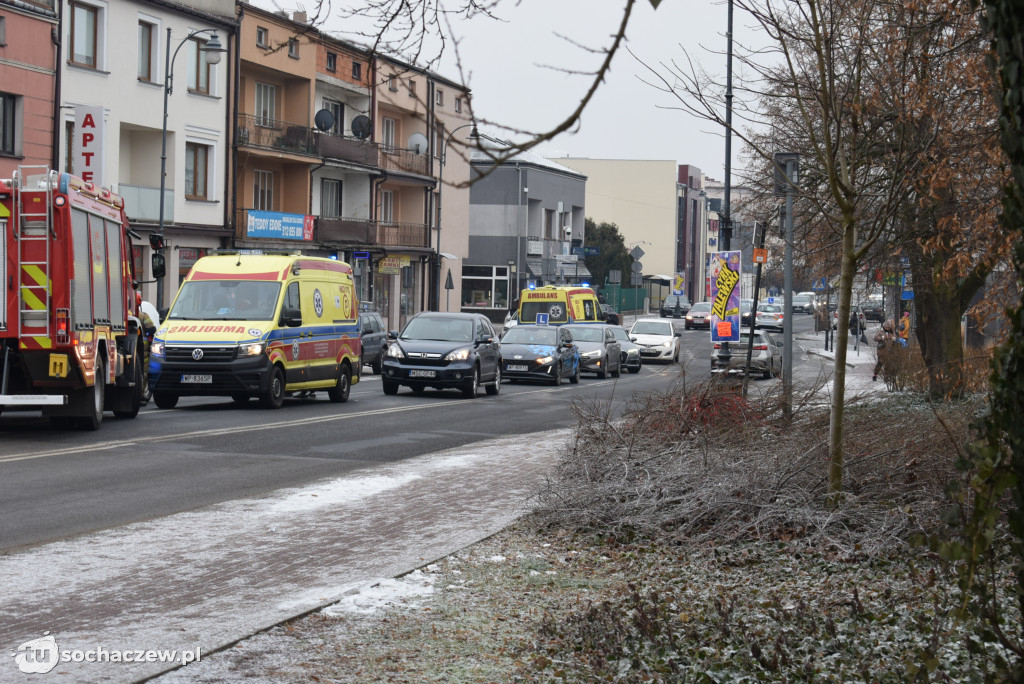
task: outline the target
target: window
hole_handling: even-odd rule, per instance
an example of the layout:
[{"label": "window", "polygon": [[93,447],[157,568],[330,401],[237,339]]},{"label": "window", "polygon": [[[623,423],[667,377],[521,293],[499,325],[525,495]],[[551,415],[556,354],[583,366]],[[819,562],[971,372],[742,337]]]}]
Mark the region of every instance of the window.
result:
[{"label": "window", "polygon": [[397,82],[397,77],[393,74],[388,77],[387,81],[388,87],[390,91],[396,92],[398,91]]},{"label": "window", "polygon": [[268,126],[272,126],[276,117],[275,101],[276,99],[276,86],[256,82],[255,87],[255,112],[257,125]]},{"label": "window", "polygon": [[416,83],[414,79],[408,79],[408,92],[410,96],[415,97],[416,95]]},{"label": "window", "polygon": [[207,188],[210,153],[210,146],[202,144],[186,142],[185,195],[187,199],[205,200],[208,196]]},{"label": "window", "polygon": [[70,55],[72,64],[93,68],[97,68],[97,48],[98,12],[97,8],[71,2],[71,42]]},{"label": "window", "polygon": [[381,223],[386,224],[392,223],[394,218],[393,215],[393,192],[389,190],[383,190],[381,193],[381,214],[380,219]]},{"label": "window", "polygon": [[264,27],[257,27],[256,32],[256,40],[257,46],[265,48],[269,47],[268,36],[268,30]]},{"label": "window", "polygon": [[73,166],[73,144],[75,128],[73,121],[65,121],[65,140],[64,161],[65,165],[63,170],[68,173],[70,173]]},{"label": "window", "polygon": [[254,170],[254,184],[253,209],[257,210],[272,211],[274,206],[273,201],[273,172],[268,171]]},{"label": "window", "polygon": [[206,41],[192,37],[189,41],[188,50],[188,89],[193,92],[208,94],[210,90],[210,66],[207,60],[206,53],[201,50],[206,45]]},{"label": "window", "polygon": [[461,306],[468,307],[508,309],[509,303],[509,279],[507,266],[465,266],[463,270],[462,287],[463,296]]},{"label": "window", "polygon": [[140,81],[153,82],[153,41],[154,25],[148,22],[140,20],[138,27],[138,72],[137,76]]},{"label": "window", "polygon": [[462,110],[462,98],[455,98],[454,104],[454,108],[456,113],[460,113]]},{"label": "window", "polygon": [[326,69],[332,72],[336,71],[337,59],[337,55],[334,53],[328,52],[326,56]]},{"label": "window", "polygon": [[11,155],[16,154],[16,110],[17,96],[6,93],[0,93],[0,153]]},{"label": "window", "polygon": [[396,132],[397,123],[395,119],[387,117],[382,117],[382,142],[386,151],[391,152],[395,149]]},{"label": "window", "polygon": [[328,132],[335,135],[343,135],[344,123],[344,107],[343,103],[328,98],[324,98],[323,103],[323,108],[331,112],[334,118],[334,123],[332,127]]},{"label": "window", "polygon": [[435,105],[441,107],[444,103],[443,91],[438,88],[435,92]]},{"label": "window", "polygon": [[322,179],[321,190],[321,216],[328,218],[339,218],[342,214],[342,181],[335,179]]},{"label": "window", "polygon": [[0,46],[6,46],[6,23],[5,25],[6,18],[0,15]]},{"label": "window", "polygon": [[361,72],[361,63],[357,61],[352,61],[352,78],[358,81],[362,79]]},{"label": "window", "polygon": [[288,53],[290,57],[295,58],[299,58],[299,44],[297,38],[291,37],[288,42]]}]

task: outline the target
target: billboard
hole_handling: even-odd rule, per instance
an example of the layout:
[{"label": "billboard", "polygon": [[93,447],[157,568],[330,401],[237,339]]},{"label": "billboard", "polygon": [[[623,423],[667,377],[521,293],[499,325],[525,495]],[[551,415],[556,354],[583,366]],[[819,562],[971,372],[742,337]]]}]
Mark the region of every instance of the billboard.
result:
[{"label": "billboard", "polygon": [[741,275],[741,251],[728,251],[711,253],[711,262],[709,272],[712,305],[710,330],[712,342],[738,342],[741,322],[740,311],[740,302],[741,294],[739,286]]}]

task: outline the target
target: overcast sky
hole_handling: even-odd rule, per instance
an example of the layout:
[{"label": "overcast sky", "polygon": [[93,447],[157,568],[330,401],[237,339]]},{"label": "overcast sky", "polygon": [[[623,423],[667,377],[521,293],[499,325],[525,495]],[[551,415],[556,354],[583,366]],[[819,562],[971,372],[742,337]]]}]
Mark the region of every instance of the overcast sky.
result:
[{"label": "overcast sky", "polygon": [[[576,106],[591,81],[586,76],[569,74],[546,67],[592,72],[604,57],[567,42],[560,34],[581,45],[595,49],[608,45],[622,18],[624,0],[520,0],[504,0],[498,10],[505,22],[480,17],[454,25],[460,40],[459,51],[472,93],[474,110],[479,118],[503,122],[513,129],[548,130],[562,121]],[[611,73],[583,115],[579,131],[563,134],[537,150],[548,157],[566,156],[617,159],[657,159],[693,164],[720,181],[724,176],[724,139],[721,129],[672,108],[675,100],[641,82],[638,76],[650,77],[645,68],[623,49],[615,58]],[[637,2],[627,30],[628,47],[649,65],[683,59],[682,44],[710,71],[724,80],[727,12],[725,3],[699,3],[692,0],[664,0],[656,11],[647,0]],[[460,80],[452,52],[436,71],[449,79]],[[291,10],[299,6],[294,0],[276,0],[280,7]],[[336,32],[342,28],[333,18],[320,28]],[[739,165],[737,139],[733,140],[733,170]],[[740,16],[737,12],[736,40],[743,40]],[[500,137],[516,137],[506,132],[485,131]]]}]

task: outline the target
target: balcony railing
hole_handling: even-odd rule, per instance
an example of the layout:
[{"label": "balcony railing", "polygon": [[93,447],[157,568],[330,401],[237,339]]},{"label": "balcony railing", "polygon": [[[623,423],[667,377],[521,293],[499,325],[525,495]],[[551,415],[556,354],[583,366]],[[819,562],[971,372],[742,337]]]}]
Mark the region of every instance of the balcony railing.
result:
[{"label": "balcony railing", "polygon": [[397,222],[383,223],[362,219],[334,218],[317,217],[317,240],[322,243],[337,243],[370,245],[396,247],[429,247],[429,232],[427,224],[405,223]]},{"label": "balcony railing", "polygon": [[430,175],[430,159],[428,154],[401,148],[385,146],[381,144],[352,137],[320,132],[303,125],[245,114],[240,114],[238,118],[235,141],[237,145],[264,149],[285,151],[350,162],[370,167],[424,176]]},{"label": "balcony railing", "polygon": [[[123,198],[125,202],[125,213],[132,221],[159,222],[159,202],[160,192],[158,188],[131,185],[122,183],[118,187],[118,192]],[[165,189],[164,218],[166,223],[174,223],[174,189]]]}]

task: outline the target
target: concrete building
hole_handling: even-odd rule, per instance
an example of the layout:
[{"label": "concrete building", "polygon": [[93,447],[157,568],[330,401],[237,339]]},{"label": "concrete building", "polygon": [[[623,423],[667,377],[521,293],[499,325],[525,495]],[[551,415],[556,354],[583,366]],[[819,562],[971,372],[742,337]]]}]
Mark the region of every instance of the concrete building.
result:
[{"label": "concrete building", "polygon": [[494,166],[494,160],[483,151],[473,150],[472,169],[474,179],[487,173],[470,187],[469,220],[469,253],[462,271],[462,310],[484,312],[495,321],[502,321],[510,305],[518,299],[518,293],[532,282],[538,285],[579,283],[591,278],[583,260],[572,253],[571,247],[585,244],[585,205],[587,178],[584,174],[530,152],[521,153]]},{"label": "concrete building", "polygon": [[54,123],[56,116],[54,107],[57,82],[57,46],[53,39],[58,25],[55,0],[0,0],[0,178],[11,178],[18,165],[39,165],[56,167],[58,163]]},{"label": "concrete building", "polygon": [[[163,211],[168,276],[160,289],[154,282],[144,283],[143,296],[160,307],[168,305],[195,259],[209,249],[223,246],[230,237],[227,195],[231,133],[232,63],[234,32],[234,3],[230,0],[203,0],[175,3],[145,0],[131,3],[94,0],[64,0],[61,89],[61,143],[63,168],[122,194],[132,227],[143,236],[159,231],[164,88],[175,75],[167,106],[166,186]],[[218,64],[211,64],[201,49],[215,33],[227,52]],[[148,246],[137,245],[136,266],[144,281],[152,281]],[[74,155],[76,144],[94,146],[91,152]],[[167,58],[171,58],[170,74],[164,72]]]},{"label": "concrete building", "polygon": [[706,249],[707,208],[699,169],[667,160],[634,160],[560,158],[551,160],[587,175],[586,196],[587,217],[599,223],[604,222],[617,224],[628,248],[639,246],[645,254],[641,260],[644,278],[650,289],[651,307],[656,307],[667,293],[671,293],[673,274],[684,273],[684,291],[692,301],[702,300],[700,283],[704,276]]}]

